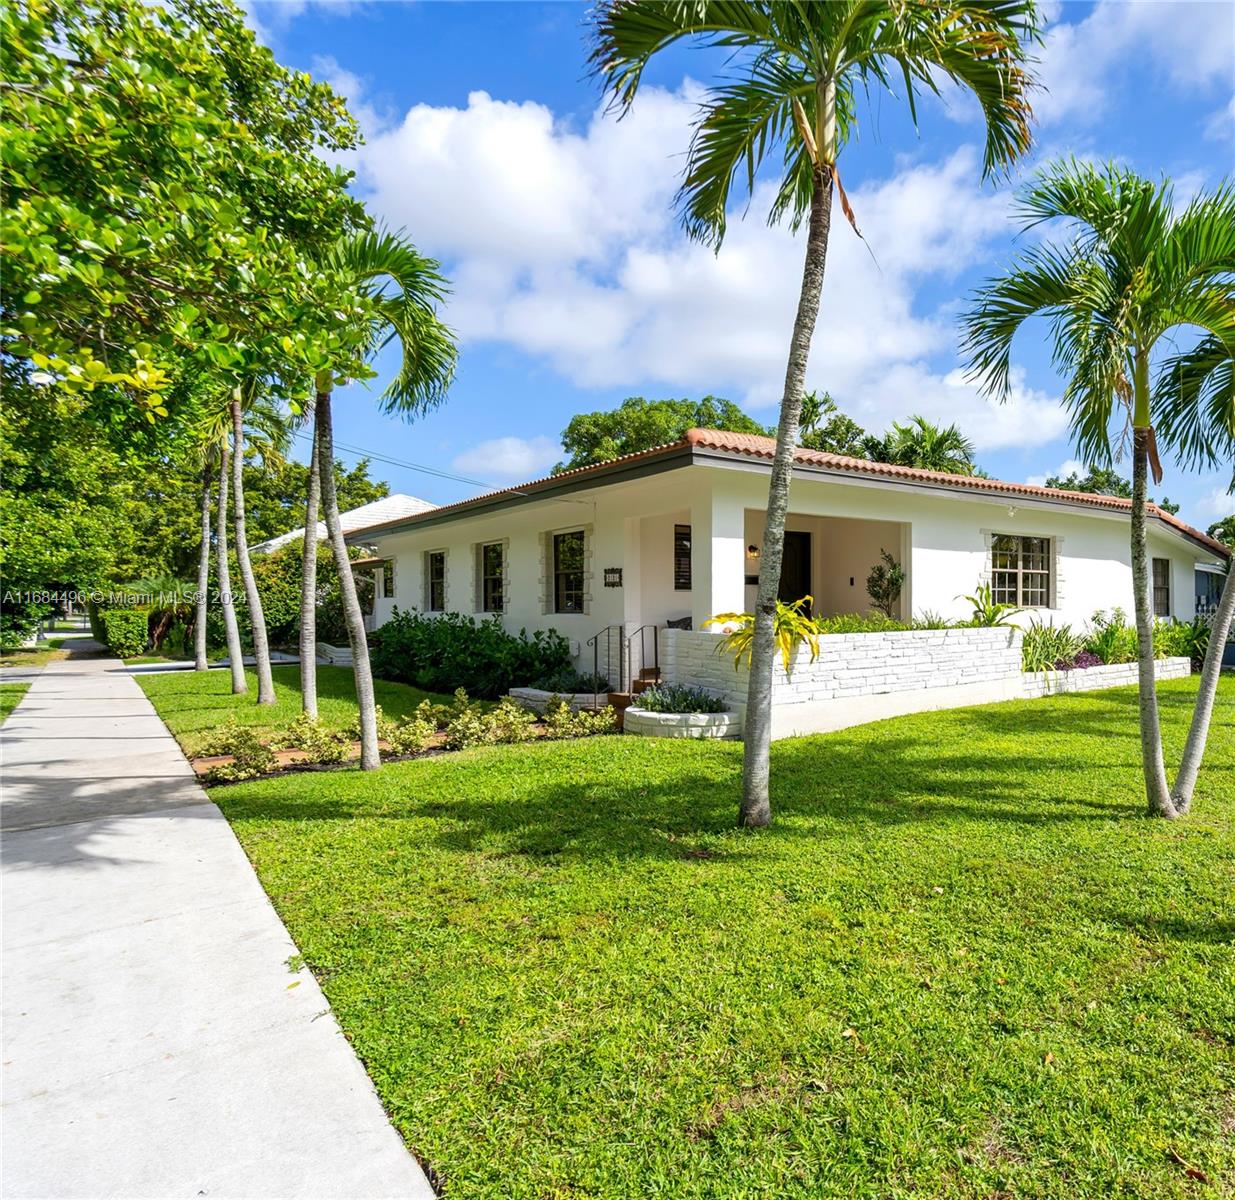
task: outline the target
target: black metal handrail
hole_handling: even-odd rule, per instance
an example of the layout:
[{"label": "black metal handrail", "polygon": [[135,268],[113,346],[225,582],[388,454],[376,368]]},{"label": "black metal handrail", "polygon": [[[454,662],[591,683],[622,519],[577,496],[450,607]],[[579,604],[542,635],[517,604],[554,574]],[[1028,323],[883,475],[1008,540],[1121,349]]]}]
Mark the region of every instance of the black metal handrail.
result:
[{"label": "black metal handrail", "polygon": [[647,623],[634,630],[625,640],[625,656],[632,688],[634,683],[635,671],[631,657],[631,646],[638,637],[640,650],[639,663],[640,672],[647,668],[646,635],[650,630],[652,637],[652,665],[659,680],[659,626],[654,623]]},{"label": "black metal handrail", "polygon": [[599,665],[600,647],[603,641],[605,647],[606,677],[608,679],[613,657],[612,649],[615,642],[618,648],[618,692],[625,691],[625,680],[623,659],[624,637],[624,626],[619,623],[602,628],[585,643],[593,649],[593,681],[594,707],[599,707],[599,690],[595,683],[600,676]]}]

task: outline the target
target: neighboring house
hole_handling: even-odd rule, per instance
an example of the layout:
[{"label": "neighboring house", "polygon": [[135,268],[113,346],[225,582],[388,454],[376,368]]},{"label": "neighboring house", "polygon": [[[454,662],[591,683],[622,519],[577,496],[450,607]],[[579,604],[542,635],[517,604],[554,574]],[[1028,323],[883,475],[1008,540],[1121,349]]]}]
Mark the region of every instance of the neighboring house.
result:
[{"label": "neighboring house", "polygon": [[[401,519],[431,510],[435,507],[427,501],[408,495],[395,494],[339,514],[344,534],[349,534],[358,529]],[[304,527],[300,527],[250,547],[251,554],[268,554],[293,542],[299,542],[303,539]],[[318,540],[324,540],[327,535],[324,521],[317,524]]]},{"label": "neighboring house", "polygon": [[1197,612],[1209,612],[1216,608],[1219,602],[1225,581],[1226,568],[1223,564],[1214,562],[1197,562],[1195,580],[1196,608]]},{"label": "neighboring house", "polygon": [[[509,630],[555,628],[568,638],[583,670],[596,658],[616,681],[614,634],[628,643],[620,670],[627,680],[668,644],[660,633],[669,623],[698,630],[715,613],[750,611],[755,601],[773,439],[693,428],[679,442],[426,511],[354,529],[348,540],[372,548],[377,586],[374,623],[379,626],[398,608],[498,616]],[[972,610],[963,596],[989,582],[996,598],[1020,606],[1022,616],[1082,627],[1097,609],[1133,609],[1128,500],[931,472],[799,449],[795,461],[780,593],[790,601],[810,594],[815,615],[867,612],[866,579],[886,548],[905,568],[906,580],[898,608],[902,620],[928,612],[964,620]],[[1148,528],[1156,613],[1188,621],[1196,609],[1196,564],[1227,556],[1226,547],[1153,506]]]}]

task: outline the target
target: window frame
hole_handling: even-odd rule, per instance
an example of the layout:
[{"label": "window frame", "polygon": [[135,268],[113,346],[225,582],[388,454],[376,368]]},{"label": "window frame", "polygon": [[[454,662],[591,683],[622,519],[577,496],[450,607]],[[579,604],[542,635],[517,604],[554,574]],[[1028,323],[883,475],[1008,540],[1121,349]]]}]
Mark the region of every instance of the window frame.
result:
[{"label": "window frame", "polygon": [[[586,562],[587,534],[584,528],[554,532],[550,536],[550,596],[552,612],[557,615],[582,615],[586,613],[587,594],[586,587]],[[568,539],[577,539],[578,549],[578,566],[563,566],[561,551]],[[563,586],[564,578],[577,576],[577,585],[569,588]],[[576,597],[577,607],[567,606],[570,596]]]},{"label": "window frame", "polygon": [[[1150,594],[1153,616],[1165,618],[1171,616],[1171,561],[1168,557],[1155,556],[1151,558],[1150,585]],[[1158,582],[1158,573],[1159,563],[1164,568],[1165,580],[1162,584]],[[1161,605],[1159,600],[1160,592],[1165,597]]]},{"label": "window frame", "polygon": [[396,599],[396,575],[395,562],[393,558],[383,560],[380,574],[381,578],[381,599]]},{"label": "window frame", "polygon": [[[443,549],[424,551],[425,607],[425,611],[431,613],[441,613],[446,611],[446,569],[447,551]],[[440,561],[440,578],[435,578],[434,565],[435,560]],[[440,587],[440,604],[435,604],[434,587]]]},{"label": "window frame", "polygon": [[[506,543],[501,540],[479,543],[477,548],[478,560],[477,564],[479,588],[479,612],[500,614],[506,612]],[[497,552],[497,568],[495,573],[489,573],[488,555],[492,550]],[[492,583],[496,588],[496,603],[491,603],[490,587]]]},{"label": "window frame", "polygon": [[673,531],[673,554],[672,563],[673,585],[675,591],[693,591],[693,545],[691,524],[674,524]]},{"label": "window frame", "polygon": [[[988,560],[992,598],[995,602],[1009,603],[1021,609],[1052,608],[1056,582],[1053,539],[1049,535],[994,533],[991,538]],[[1015,551],[1015,565],[1001,565],[1000,555],[1009,555]],[[1027,561],[1042,562],[1042,566],[1026,565]],[[1031,547],[1029,543],[1040,543],[1040,547]]]}]

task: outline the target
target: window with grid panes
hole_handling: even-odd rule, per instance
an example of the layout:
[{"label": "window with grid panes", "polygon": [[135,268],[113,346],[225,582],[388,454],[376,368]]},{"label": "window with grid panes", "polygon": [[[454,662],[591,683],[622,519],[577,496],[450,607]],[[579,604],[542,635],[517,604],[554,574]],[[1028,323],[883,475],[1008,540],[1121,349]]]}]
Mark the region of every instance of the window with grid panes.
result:
[{"label": "window with grid panes", "polygon": [[997,602],[1011,604],[1022,608],[1049,607],[1051,592],[1051,559],[1049,538],[1012,535],[995,535],[992,541],[991,579],[992,599]]},{"label": "window with grid panes", "polygon": [[1167,617],[1171,615],[1170,608],[1170,563],[1168,559],[1154,557],[1152,561],[1152,595],[1154,615],[1158,617]]}]

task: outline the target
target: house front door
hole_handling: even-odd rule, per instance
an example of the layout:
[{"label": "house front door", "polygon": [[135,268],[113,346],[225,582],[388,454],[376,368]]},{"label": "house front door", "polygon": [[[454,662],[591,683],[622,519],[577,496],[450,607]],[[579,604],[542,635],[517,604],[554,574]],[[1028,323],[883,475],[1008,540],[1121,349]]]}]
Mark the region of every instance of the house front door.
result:
[{"label": "house front door", "polygon": [[782,567],[778,599],[787,604],[792,604],[811,593],[811,533],[803,531],[786,531],[784,535]]}]

